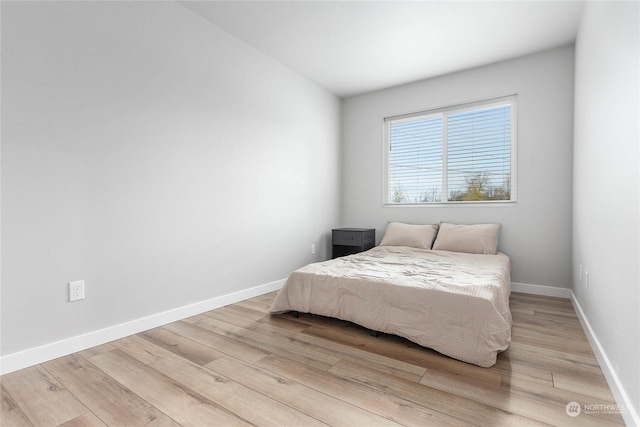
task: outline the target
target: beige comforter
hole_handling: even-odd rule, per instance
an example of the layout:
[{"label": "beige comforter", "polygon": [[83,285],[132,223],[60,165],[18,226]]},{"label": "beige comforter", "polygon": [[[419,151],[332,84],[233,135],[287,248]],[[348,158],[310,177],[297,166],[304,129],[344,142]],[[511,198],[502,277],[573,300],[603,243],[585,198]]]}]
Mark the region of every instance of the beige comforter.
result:
[{"label": "beige comforter", "polygon": [[512,318],[509,308],[510,282],[510,260],[505,254],[477,255],[453,252],[427,250],[396,246],[378,246],[368,251],[328,261],[310,264],[292,273],[271,306],[271,314],[292,311],[317,314],[347,320],[373,330],[398,335],[454,358],[484,367],[495,365],[497,353],[506,349],[510,343]]}]

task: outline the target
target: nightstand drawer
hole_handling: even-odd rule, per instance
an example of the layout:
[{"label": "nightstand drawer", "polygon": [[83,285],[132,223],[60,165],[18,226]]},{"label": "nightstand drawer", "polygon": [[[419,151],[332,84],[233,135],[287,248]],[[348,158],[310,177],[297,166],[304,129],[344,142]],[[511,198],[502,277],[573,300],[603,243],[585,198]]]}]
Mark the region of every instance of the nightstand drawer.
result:
[{"label": "nightstand drawer", "polygon": [[375,229],[359,228],[341,228],[341,229],[332,229],[332,241],[333,247],[332,258],[358,253],[373,248],[375,244]]},{"label": "nightstand drawer", "polygon": [[363,241],[363,232],[340,230],[339,232],[333,231],[333,239],[332,243],[335,245],[356,246],[361,246]]}]

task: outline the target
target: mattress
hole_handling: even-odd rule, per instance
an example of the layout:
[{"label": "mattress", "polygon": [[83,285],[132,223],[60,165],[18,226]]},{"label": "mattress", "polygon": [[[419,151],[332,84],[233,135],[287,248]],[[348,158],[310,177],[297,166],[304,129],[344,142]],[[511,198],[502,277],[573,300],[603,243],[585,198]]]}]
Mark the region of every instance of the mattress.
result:
[{"label": "mattress", "polygon": [[489,367],[495,364],[498,353],[506,349],[510,343],[512,319],[509,307],[510,283],[510,259],[504,254],[489,255],[420,249],[401,246],[379,246],[365,252],[305,266],[292,273],[273,302],[269,312],[273,314],[295,311],[332,317],[352,322],[375,331],[397,335],[456,359],[484,367]]}]

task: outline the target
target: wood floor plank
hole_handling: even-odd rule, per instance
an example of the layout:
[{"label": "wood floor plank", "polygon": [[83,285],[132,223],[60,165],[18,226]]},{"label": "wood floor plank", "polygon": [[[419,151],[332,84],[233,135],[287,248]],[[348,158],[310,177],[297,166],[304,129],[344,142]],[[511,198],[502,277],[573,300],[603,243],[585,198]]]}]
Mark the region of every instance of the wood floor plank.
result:
[{"label": "wood floor plank", "polygon": [[286,354],[295,360],[326,370],[335,364],[339,359],[336,357],[317,351],[308,349],[303,346],[286,340],[274,339],[209,317],[201,316],[196,323],[199,326],[246,344],[259,348],[267,353]]},{"label": "wood floor plank", "polygon": [[248,310],[238,311],[233,309],[233,307],[228,306],[221,309],[204,313],[203,315],[218,319],[222,319],[226,318],[234,320],[237,319],[243,319],[244,322],[249,322],[254,325],[271,325],[297,332],[299,332],[310,326],[309,324],[298,318],[296,319],[290,314],[283,316],[279,316],[266,314],[252,310]]},{"label": "wood floor plank", "polygon": [[6,390],[3,384],[0,384],[1,399],[0,414],[0,425],[4,427],[14,427],[23,426],[28,427],[33,425],[26,415],[25,415],[20,406]]},{"label": "wood floor plank", "polygon": [[[502,425],[509,426],[542,425],[542,423],[478,402],[474,399],[469,399],[453,393],[444,392],[422,384],[418,384],[381,372],[373,370],[361,365],[341,361],[331,369],[331,373],[383,391],[391,395],[400,395],[413,402],[442,413],[453,414],[458,418],[477,425]],[[263,364],[271,359],[265,358],[261,363]]]},{"label": "wood floor plank", "polygon": [[546,319],[541,318],[538,316],[531,316],[519,314],[514,314],[513,321],[513,326],[541,332],[562,333],[573,338],[577,337],[580,338],[584,337],[584,333],[579,322],[564,322],[556,320]]},{"label": "wood floor plank", "polygon": [[[302,333],[308,326],[301,327],[299,331],[290,328],[284,329],[271,323],[257,322],[228,313],[217,315],[213,312],[209,312],[207,317],[226,322],[276,339],[285,340],[311,350],[318,351],[338,358],[357,361],[363,356],[363,352],[359,349],[314,336],[310,336]],[[426,370],[426,368],[414,365],[389,357],[366,353],[367,362],[375,365],[376,369],[391,372],[399,376],[418,382]],[[271,318],[289,317],[275,315]]]},{"label": "wood floor plank", "polygon": [[225,354],[207,346],[201,344],[170,331],[165,328],[155,328],[139,334],[143,338],[173,353],[193,362],[200,365],[205,365],[219,357],[223,357]]},{"label": "wood floor plank", "polygon": [[372,421],[379,421],[376,417],[334,397],[307,387],[296,382],[259,368],[231,358],[222,358],[210,363],[207,367],[216,372],[222,374],[259,392],[265,394],[278,401],[332,426],[374,425]]},{"label": "wood floor plank", "polygon": [[233,325],[254,331],[260,331],[263,333],[269,333],[269,331],[275,333],[279,336],[287,336],[292,337],[305,329],[309,326],[301,323],[290,321],[288,316],[271,316],[267,315],[259,320],[252,319],[233,313],[216,311],[205,312],[203,315],[220,321],[224,321]]},{"label": "wood floor plank", "polygon": [[[518,394],[558,406],[565,409],[568,402],[576,401],[582,404],[609,405],[614,404],[613,399],[609,400],[602,400],[582,393],[590,389],[589,385],[583,388],[582,392],[568,391],[549,385],[516,377],[505,376],[503,380],[503,386],[512,394]],[[597,418],[602,418],[608,422],[620,425],[624,425],[623,421],[619,415],[613,414],[601,414],[597,413],[592,415]]]},{"label": "wood floor plank", "polygon": [[538,331],[520,327],[515,325],[512,330],[512,339],[525,341],[533,345],[536,345],[555,350],[593,357],[593,352],[584,334],[573,334],[559,333],[556,331]]},{"label": "wood floor plank", "polygon": [[347,345],[330,340],[308,335],[305,333],[299,333],[292,339],[297,342],[302,343],[318,351],[324,352],[343,360],[348,360],[356,362],[365,362],[375,369],[392,374],[418,383],[426,371],[425,367],[413,364],[400,360],[396,357],[390,357],[369,352]]},{"label": "wood floor plank", "polygon": [[268,314],[271,303],[261,300],[252,298],[252,299],[242,301],[236,304],[241,307],[249,308],[263,313]]},{"label": "wood floor plank", "polygon": [[58,425],[71,420],[90,411],[85,406],[41,366],[35,366],[2,376],[3,385],[31,422],[37,426]]},{"label": "wood floor plank", "polygon": [[170,378],[190,388],[233,413],[241,413],[244,419],[256,425],[277,427],[302,425],[307,426],[314,426],[327,425],[307,415],[254,390],[213,371],[201,367],[181,358],[168,358],[157,361],[151,365],[154,369],[164,373]]},{"label": "wood floor plank", "polygon": [[[425,374],[421,383],[437,389],[471,399],[502,410],[544,423],[553,424],[557,419],[566,414],[564,406],[560,407],[548,404],[540,400],[513,393],[509,389],[499,388],[494,388],[471,382],[466,382],[458,378],[453,379],[449,378],[435,377]],[[580,426],[598,426],[603,421],[585,416],[580,419]]]},{"label": "wood floor plank", "polygon": [[57,427],[106,427],[107,425],[100,420],[97,416],[92,413],[86,413],[66,422]]},{"label": "wood floor plank", "polygon": [[221,312],[227,312],[234,313],[238,315],[253,319],[254,320],[260,320],[264,318],[266,314],[262,311],[251,308],[244,306],[237,303],[232,305],[226,306],[220,309]]},{"label": "wood floor plank", "polygon": [[335,375],[328,375],[324,372],[307,367],[292,360],[272,355],[263,359],[256,364],[264,369],[281,375],[320,392],[325,393],[363,409],[367,409],[380,416],[404,425],[429,425],[450,426],[473,425],[455,417],[431,409],[415,403],[349,380]]},{"label": "wood floor plank", "polygon": [[537,305],[534,310],[534,316],[542,320],[553,321],[568,325],[576,325],[576,326],[580,324],[579,319],[573,314],[566,312],[563,314],[554,312],[553,310],[544,310],[539,308]]},{"label": "wood floor plank", "polygon": [[134,335],[112,342],[112,346],[129,355],[135,359],[147,365],[163,358],[171,356],[173,353],[144,339],[142,335]]},{"label": "wood floor plank", "polygon": [[602,374],[599,366],[595,357],[567,353],[560,351],[517,341],[512,341],[508,349],[499,356],[507,360],[519,363],[524,363],[530,366],[572,376],[588,376],[592,378],[600,378]]},{"label": "wood floor plank", "polygon": [[579,320],[576,318],[567,318],[566,316],[558,317],[557,318],[547,313],[543,315],[531,315],[515,314],[513,317],[514,326],[534,330],[547,330],[553,334],[565,334],[574,338],[586,338],[580,324]]},{"label": "wood floor plank", "polygon": [[535,308],[535,315],[540,314],[552,315],[557,316],[564,316],[570,318],[577,318],[576,314],[573,308],[569,303],[563,306],[551,306],[546,304],[544,305],[540,305]]},{"label": "wood floor plank", "polygon": [[252,425],[240,416],[231,413],[208,399],[185,386],[161,374],[152,368],[138,361],[120,350],[116,350],[91,357],[91,362],[129,389],[141,397],[181,425],[186,426],[220,425],[239,426],[247,426]]},{"label": "wood floor plank", "polygon": [[546,385],[553,386],[553,379],[551,371],[534,367],[508,360],[499,356],[495,366],[490,369],[499,371],[505,376],[521,378],[534,382],[542,383]]},{"label": "wood floor plank", "polygon": [[511,303],[517,304],[522,303],[529,305],[533,303],[537,307],[540,303],[546,307],[560,306],[561,307],[571,307],[571,303],[569,299],[561,297],[545,296],[541,295],[537,295],[519,292],[511,292]]},{"label": "wood floor plank", "polygon": [[115,349],[115,347],[108,343],[107,344],[103,344],[98,346],[87,349],[77,353],[79,355],[86,358],[89,358],[95,355],[97,355]]},{"label": "wood floor plank", "polygon": [[175,322],[164,326],[165,329],[188,338],[194,341],[207,346],[227,355],[239,358],[241,360],[251,363],[255,362],[268,355],[268,353],[255,347],[219,334],[203,328],[193,323],[191,318],[184,321]]},{"label": "wood floor plank", "polygon": [[564,375],[561,373],[554,373],[553,376],[554,387],[560,389],[576,393],[578,393],[598,399],[604,400],[610,403],[614,402],[614,398],[603,376],[599,380],[593,377],[589,378]]},{"label": "wood floor plank", "polygon": [[130,390],[99,369],[89,361],[77,354],[75,354],[44,363],[43,367],[72,393],[107,425],[145,426],[154,421],[158,425],[178,427],[176,423]]}]

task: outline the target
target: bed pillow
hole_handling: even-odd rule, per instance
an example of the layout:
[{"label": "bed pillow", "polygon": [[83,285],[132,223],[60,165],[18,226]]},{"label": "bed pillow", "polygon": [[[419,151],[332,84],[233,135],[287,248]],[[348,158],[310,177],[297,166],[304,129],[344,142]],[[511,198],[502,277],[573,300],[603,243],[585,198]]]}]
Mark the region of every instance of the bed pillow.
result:
[{"label": "bed pillow", "polygon": [[380,245],[383,246],[406,246],[415,248],[430,249],[432,245],[438,229],[438,225],[416,225],[393,222],[389,222]]},{"label": "bed pillow", "polygon": [[441,223],[439,229],[436,239],[433,245],[433,250],[441,250],[470,253],[473,254],[496,254],[500,227],[500,224],[488,224],[460,225],[448,223]]}]

